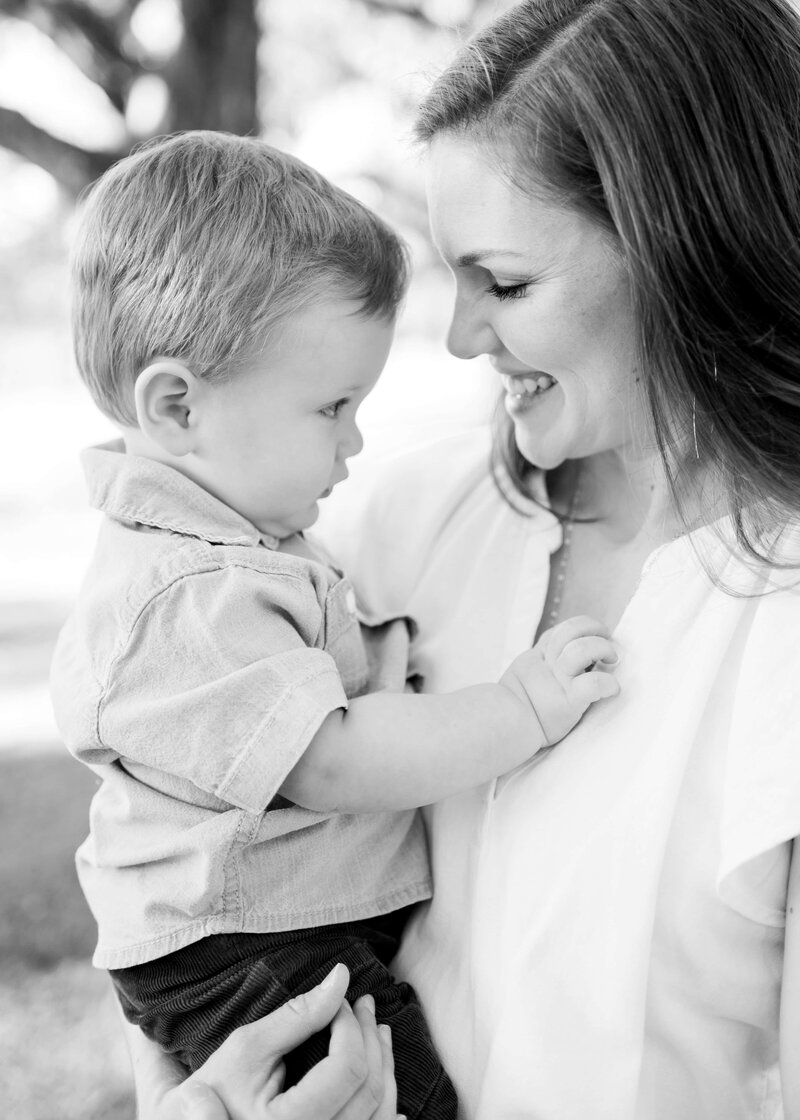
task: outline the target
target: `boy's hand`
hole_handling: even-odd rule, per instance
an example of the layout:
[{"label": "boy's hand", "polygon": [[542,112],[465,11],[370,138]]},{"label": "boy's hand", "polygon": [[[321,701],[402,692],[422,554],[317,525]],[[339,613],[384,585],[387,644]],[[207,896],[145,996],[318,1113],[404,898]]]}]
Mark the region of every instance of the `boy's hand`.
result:
[{"label": "boy's hand", "polygon": [[561,623],[543,634],[533,648],[517,657],[499,682],[532,706],[547,745],[557,743],[575,726],[589,706],[598,700],[613,697],[619,693],[619,683],[609,672],[618,664],[619,658],[606,627],[587,616],[579,616]]}]

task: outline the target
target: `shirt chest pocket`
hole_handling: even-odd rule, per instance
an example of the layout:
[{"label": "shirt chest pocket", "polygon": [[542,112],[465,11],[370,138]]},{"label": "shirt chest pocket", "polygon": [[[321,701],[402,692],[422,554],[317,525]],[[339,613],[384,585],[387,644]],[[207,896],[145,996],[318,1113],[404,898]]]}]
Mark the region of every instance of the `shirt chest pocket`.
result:
[{"label": "shirt chest pocket", "polygon": [[324,648],[334,658],[347,696],[356,696],[365,691],[368,677],[367,660],[358,619],[355,594],[351,585],[346,579],[341,579],[331,587],[326,597],[324,623],[325,628]]}]

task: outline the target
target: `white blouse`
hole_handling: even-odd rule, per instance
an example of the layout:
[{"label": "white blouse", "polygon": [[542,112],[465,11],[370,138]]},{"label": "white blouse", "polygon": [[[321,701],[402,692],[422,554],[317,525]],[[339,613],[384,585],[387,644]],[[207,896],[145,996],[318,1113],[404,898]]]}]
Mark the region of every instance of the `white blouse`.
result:
[{"label": "white blouse", "polygon": [[[790,587],[797,573],[774,578],[772,594],[746,597],[765,590],[765,578],[731,555],[711,528],[659,549],[651,556],[614,636],[622,651],[620,697],[595,706],[565,740],[498,782],[444,802],[428,810],[435,893],[407,932],[396,969],[418,989],[439,1051],[458,1089],[464,1118],[482,1120],[766,1120],[781,1117],[777,1027],[790,842],[800,831],[800,594]],[[324,537],[353,580],[370,613],[409,613],[419,625],[412,665],[433,692],[498,678],[514,655],[530,646],[544,606],[550,556],[562,540],[560,524],[549,512],[532,505],[524,518],[504,504],[487,472],[488,438],[473,431],[366,469],[325,517]],[[700,557],[732,592],[726,593],[709,580]]]}]

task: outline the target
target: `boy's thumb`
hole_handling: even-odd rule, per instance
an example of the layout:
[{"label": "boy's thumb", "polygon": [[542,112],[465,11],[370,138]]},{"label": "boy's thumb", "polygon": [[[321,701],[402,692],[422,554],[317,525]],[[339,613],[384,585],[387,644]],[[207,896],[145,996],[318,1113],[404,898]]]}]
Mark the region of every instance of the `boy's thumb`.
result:
[{"label": "boy's thumb", "polygon": [[263,1022],[268,1033],[270,1048],[276,1053],[285,1054],[330,1023],[342,1005],[349,983],[349,971],[342,963],[336,965],[321,983],[308,992],[294,998],[275,1011]]}]

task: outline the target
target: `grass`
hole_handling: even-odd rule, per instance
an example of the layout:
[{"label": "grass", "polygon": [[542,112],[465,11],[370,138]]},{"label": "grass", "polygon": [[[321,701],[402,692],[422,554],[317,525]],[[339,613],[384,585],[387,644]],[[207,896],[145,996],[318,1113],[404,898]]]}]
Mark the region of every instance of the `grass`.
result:
[{"label": "grass", "polygon": [[50,747],[0,752],[0,1026],[0,1096],[4,1115],[20,1120],[133,1120],[134,1114],[126,1052],[108,979],[89,964],[95,928],[78,886],[73,865],[73,851],[86,832],[88,805],[95,779],[55,743]]}]

